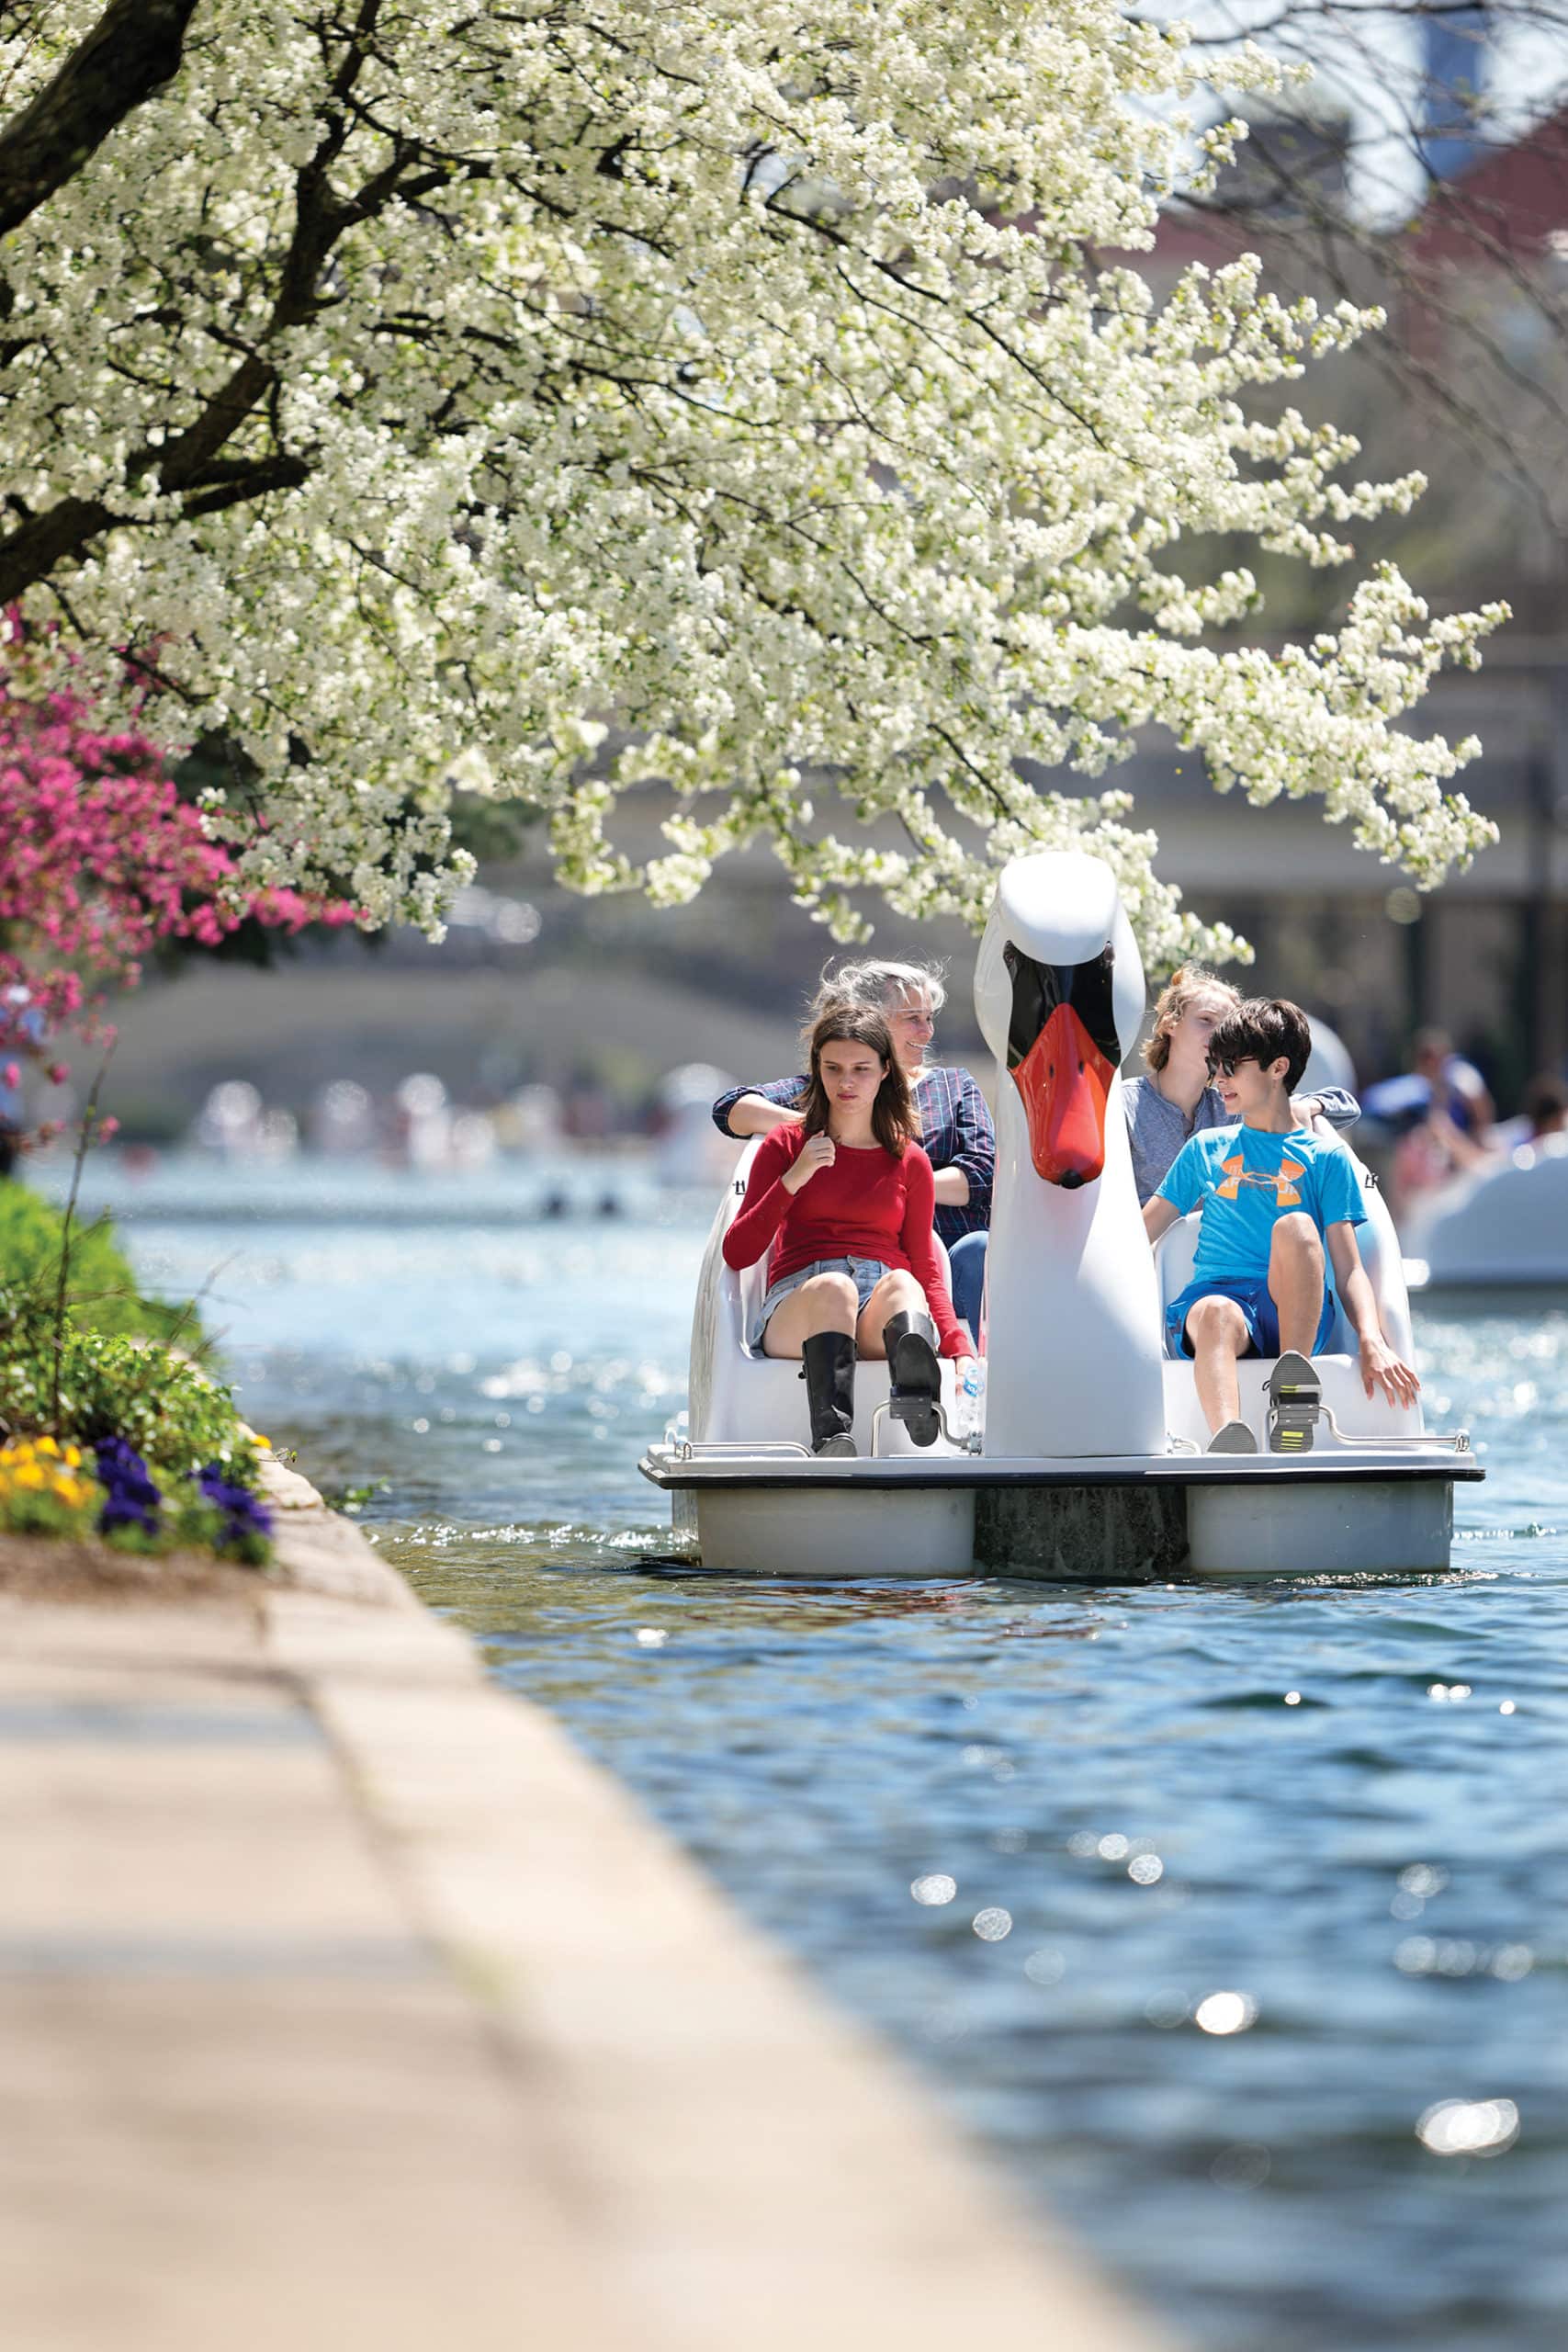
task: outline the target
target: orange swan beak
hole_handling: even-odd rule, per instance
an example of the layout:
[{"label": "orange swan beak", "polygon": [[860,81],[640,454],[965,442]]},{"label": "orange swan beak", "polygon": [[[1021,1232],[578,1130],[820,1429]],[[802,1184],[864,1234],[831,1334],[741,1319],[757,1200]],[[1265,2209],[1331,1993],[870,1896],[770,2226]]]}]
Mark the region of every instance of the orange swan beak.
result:
[{"label": "orange swan beak", "polygon": [[1021,1097],[1028,1123],[1032,1163],[1041,1179],[1071,1191],[1098,1179],[1103,1170],[1105,1111],[1114,1069],[1069,1003],[1056,1005],[1030,1050],[1010,1073]]}]

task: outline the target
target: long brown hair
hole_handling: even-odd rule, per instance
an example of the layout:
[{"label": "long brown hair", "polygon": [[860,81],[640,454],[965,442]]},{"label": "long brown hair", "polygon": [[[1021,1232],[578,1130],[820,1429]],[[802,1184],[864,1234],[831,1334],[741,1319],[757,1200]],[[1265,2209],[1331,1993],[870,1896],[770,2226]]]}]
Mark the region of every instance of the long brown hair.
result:
[{"label": "long brown hair", "polygon": [[805,1091],[795,1101],[804,1113],[805,1136],[829,1131],[830,1106],[821,1076],[820,1055],[829,1042],[863,1045],[876,1055],[884,1064],[884,1074],[872,1110],[872,1128],[877,1143],[895,1158],[902,1158],[906,1145],[919,1138],[919,1126],[907,1079],[897,1060],[890,1031],[884,1015],[863,1005],[841,1003],[829,1006],[814,1023],[809,1038],[809,1073]]}]

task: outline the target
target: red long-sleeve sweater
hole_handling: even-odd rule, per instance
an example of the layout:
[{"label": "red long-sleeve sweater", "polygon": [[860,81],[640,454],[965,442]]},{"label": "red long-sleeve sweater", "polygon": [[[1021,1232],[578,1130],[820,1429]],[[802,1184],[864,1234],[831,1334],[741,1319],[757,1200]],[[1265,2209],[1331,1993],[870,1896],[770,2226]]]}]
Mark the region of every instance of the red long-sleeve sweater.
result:
[{"label": "red long-sleeve sweater", "polygon": [[744,1204],[723,1238],[725,1261],[737,1270],[752,1264],[774,1243],[768,1276],[772,1282],[825,1258],[863,1257],[913,1272],[922,1287],[945,1355],[955,1358],[970,1351],[953,1313],[946,1273],[935,1247],[933,1177],[930,1160],[919,1146],[910,1143],[897,1159],[880,1147],[860,1149],[839,1146],[833,1165],[820,1169],[793,1195],[782,1183],[806,1140],[803,1126],[793,1123],[773,1129],[761,1141],[753,1161]]}]

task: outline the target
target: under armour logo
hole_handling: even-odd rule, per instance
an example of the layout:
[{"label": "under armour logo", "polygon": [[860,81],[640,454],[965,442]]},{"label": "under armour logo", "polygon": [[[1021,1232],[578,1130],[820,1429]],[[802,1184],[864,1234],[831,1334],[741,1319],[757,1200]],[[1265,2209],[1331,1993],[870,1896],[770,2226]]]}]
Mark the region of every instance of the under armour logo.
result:
[{"label": "under armour logo", "polygon": [[1224,1160],[1224,1180],[1216,1188],[1216,1198],[1234,1201],[1242,1187],[1274,1191],[1277,1207],[1282,1209],[1301,1204],[1301,1194],[1295,1185],[1305,1170],[1302,1165],[1284,1159],[1277,1174],[1247,1170],[1240,1155]]}]

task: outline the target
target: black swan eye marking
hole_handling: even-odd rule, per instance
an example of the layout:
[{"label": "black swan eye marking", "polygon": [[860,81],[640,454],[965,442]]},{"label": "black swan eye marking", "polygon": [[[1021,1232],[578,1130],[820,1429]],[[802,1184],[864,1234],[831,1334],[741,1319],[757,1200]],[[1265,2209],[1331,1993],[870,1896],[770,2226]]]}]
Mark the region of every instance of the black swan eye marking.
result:
[{"label": "black swan eye marking", "polygon": [[1123,1057],[1114,1012],[1114,948],[1109,941],[1100,955],[1076,966],[1043,963],[1009,942],[1003,947],[1003,960],[1012,981],[1012,1001],[1009,1029],[1007,1067],[1015,1069],[1032,1049],[1052,1013],[1063,1005],[1070,1005],[1100,1054],[1115,1068]]}]

